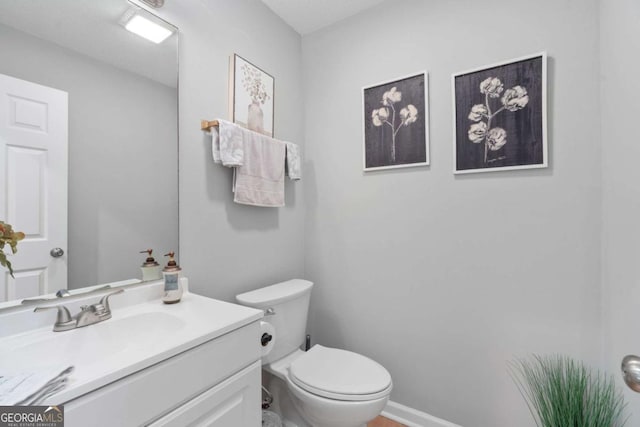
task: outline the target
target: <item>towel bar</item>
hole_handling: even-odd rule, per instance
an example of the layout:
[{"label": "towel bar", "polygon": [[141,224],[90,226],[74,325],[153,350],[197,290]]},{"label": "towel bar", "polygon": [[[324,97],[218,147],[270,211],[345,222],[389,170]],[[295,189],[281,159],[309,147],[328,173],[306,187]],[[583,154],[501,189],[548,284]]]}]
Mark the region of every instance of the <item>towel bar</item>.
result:
[{"label": "towel bar", "polygon": [[207,131],[211,130],[212,127],[216,127],[220,125],[219,124],[218,120],[209,121],[205,120],[201,120],[201,130],[205,130]]}]

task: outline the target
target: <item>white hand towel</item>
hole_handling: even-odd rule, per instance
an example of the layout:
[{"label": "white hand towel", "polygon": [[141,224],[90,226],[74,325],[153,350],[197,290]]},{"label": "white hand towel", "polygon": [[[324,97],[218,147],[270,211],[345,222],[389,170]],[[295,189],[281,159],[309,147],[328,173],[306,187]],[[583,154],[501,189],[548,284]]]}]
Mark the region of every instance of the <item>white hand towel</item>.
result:
[{"label": "white hand towel", "polygon": [[220,141],[218,129],[214,126],[215,127],[211,127],[210,131],[212,139],[212,155],[214,163],[218,164],[222,163],[221,159],[220,148]]},{"label": "white hand towel", "polygon": [[219,127],[211,127],[212,143],[212,147],[213,159],[215,163],[222,163],[224,166],[231,167],[241,166],[243,164],[244,154],[243,129],[236,125],[227,121],[218,119]]},{"label": "white hand towel", "polygon": [[286,142],[286,151],[287,169],[288,175],[291,180],[301,180],[301,156],[300,149],[298,145],[290,142]]},{"label": "white hand towel", "polygon": [[31,372],[19,372],[11,374],[0,374],[0,405],[4,406],[23,405],[37,405],[66,386],[68,378],[75,368],[71,366],[65,368],[57,367]]},{"label": "white hand towel", "polygon": [[243,134],[245,142],[244,147],[244,164],[235,169],[235,179],[234,202],[242,204],[266,207],[277,207],[284,206],[284,171],[286,144],[282,142],[251,131],[245,130]]}]

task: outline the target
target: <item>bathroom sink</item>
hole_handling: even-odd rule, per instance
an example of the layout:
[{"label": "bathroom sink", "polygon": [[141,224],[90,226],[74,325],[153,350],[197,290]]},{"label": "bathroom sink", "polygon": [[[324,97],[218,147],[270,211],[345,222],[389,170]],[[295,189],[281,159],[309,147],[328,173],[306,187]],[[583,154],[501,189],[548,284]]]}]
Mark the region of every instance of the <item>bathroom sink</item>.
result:
[{"label": "bathroom sink", "polygon": [[140,313],[134,313],[126,317],[116,318],[82,328],[63,332],[53,332],[49,330],[42,330],[20,335],[4,341],[0,353],[0,366],[9,366],[17,370],[51,366],[54,361],[62,365],[76,365],[89,366],[96,363],[104,364],[106,359],[118,357],[123,353],[146,347],[152,347],[167,334],[172,334],[184,327],[185,322],[174,315],[156,311]]},{"label": "bathroom sink", "polygon": [[118,341],[125,333],[130,346],[145,347],[152,345],[156,342],[163,339],[167,334],[173,334],[185,327],[185,321],[178,317],[167,313],[150,311],[152,312],[136,313],[130,316],[120,318],[116,318],[94,325],[97,327],[91,328],[86,328],[88,334],[93,335],[89,338],[102,342],[110,343],[110,348],[118,345]]}]

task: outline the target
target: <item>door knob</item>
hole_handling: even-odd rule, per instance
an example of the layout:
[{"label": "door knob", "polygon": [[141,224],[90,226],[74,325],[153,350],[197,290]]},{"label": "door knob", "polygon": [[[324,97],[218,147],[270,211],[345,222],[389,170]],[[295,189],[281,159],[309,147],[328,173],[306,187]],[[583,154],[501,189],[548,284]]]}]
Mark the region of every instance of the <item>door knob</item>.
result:
[{"label": "door knob", "polygon": [[60,257],[64,255],[64,250],[60,248],[53,248],[52,250],[51,248],[50,255],[55,258],[56,258]]}]

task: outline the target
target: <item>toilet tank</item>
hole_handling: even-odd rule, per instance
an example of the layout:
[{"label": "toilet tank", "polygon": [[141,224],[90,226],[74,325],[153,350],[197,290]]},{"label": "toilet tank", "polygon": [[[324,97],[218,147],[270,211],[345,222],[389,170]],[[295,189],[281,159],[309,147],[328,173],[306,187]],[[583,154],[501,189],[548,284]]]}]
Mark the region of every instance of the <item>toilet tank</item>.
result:
[{"label": "toilet tank", "polygon": [[239,304],[263,310],[265,311],[264,321],[268,322],[275,328],[275,341],[274,348],[263,360],[263,364],[274,362],[298,349],[305,342],[308,310],[313,283],[309,281],[300,279],[294,279],[279,283],[252,291],[237,295],[236,299]]}]

